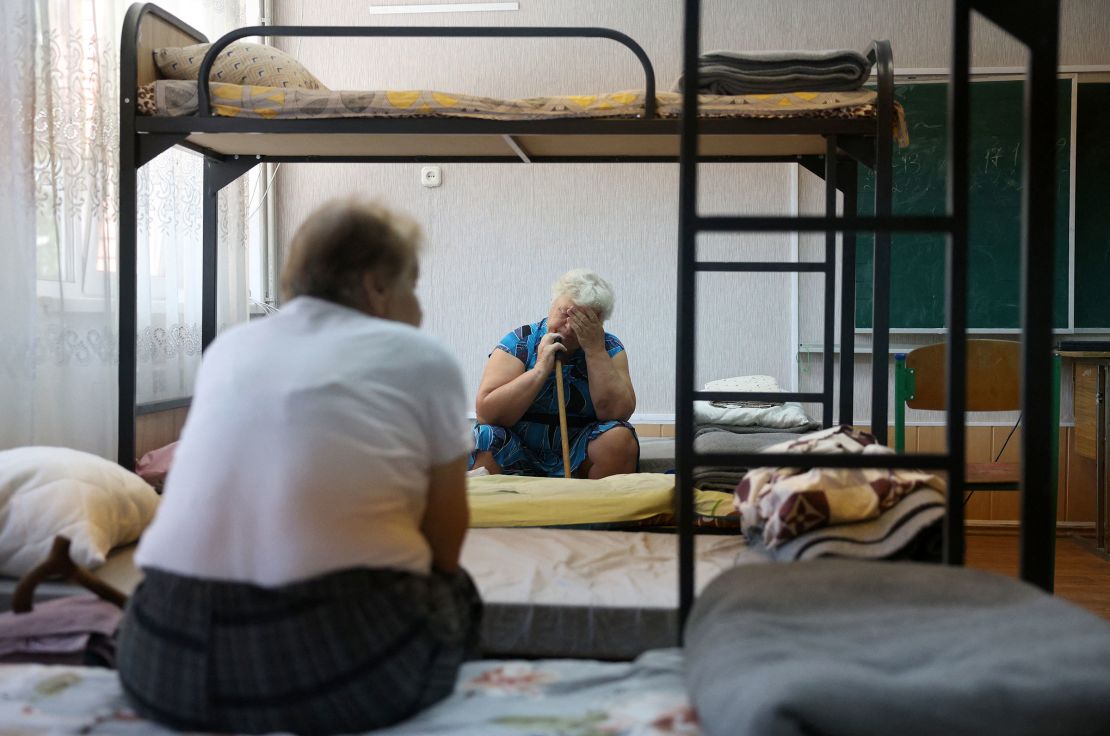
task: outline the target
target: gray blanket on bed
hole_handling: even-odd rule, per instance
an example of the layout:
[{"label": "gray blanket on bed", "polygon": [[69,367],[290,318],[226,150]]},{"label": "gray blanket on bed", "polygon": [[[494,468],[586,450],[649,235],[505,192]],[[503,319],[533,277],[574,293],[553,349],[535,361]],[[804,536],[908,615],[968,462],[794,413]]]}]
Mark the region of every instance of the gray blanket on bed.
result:
[{"label": "gray blanket on bed", "polygon": [[[698,75],[699,92],[704,94],[733,95],[803,91],[838,91],[859,89],[869,77],[872,64],[863,54],[849,50],[829,50],[825,51],[778,51],[754,52],[712,51],[699,57]],[[682,91],[684,80],[680,77],[675,86],[675,91]]]},{"label": "gray blanket on bed", "polygon": [[1071,604],[1011,579],[980,571],[929,564],[820,560],[736,567],[717,577],[697,599],[686,629],[687,688],[707,736],[920,735],[1004,734],[1008,736],[1074,736],[1110,733],[1110,623]]},{"label": "gray blanket on bed", "polygon": [[[707,427],[697,429],[694,442],[694,448],[696,453],[730,453],[759,452],[772,445],[798,438],[798,434],[781,430],[769,431],[765,428],[743,428],[749,430],[758,430],[741,433],[738,431]],[[707,466],[696,468],[693,474],[694,486],[699,489],[732,492],[745,474],[746,468]]]}]

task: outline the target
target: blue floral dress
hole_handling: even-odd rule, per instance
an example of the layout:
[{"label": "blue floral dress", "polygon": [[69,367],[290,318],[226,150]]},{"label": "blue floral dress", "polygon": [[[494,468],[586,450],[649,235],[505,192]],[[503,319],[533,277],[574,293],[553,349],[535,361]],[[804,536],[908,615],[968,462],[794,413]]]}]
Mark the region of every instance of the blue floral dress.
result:
[{"label": "blue floral dress", "polygon": [[[511,427],[483,424],[474,426],[475,451],[471,453],[469,465],[473,467],[477,453],[490,451],[503,472],[509,474],[559,477],[563,475],[562,456],[555,375],[552,371],[532,404],[521,419]],[[576,471],[587,457],[588,444],[602,434],[616,427],[626,427],[635,435],[635,430],[629,422],[617,420],[599,421],[590,396],[585,352],[580,349],[564,357],[563,370],[571,466]],[[547,332],[547,318],[539,322],[521,326],[505,336],[495,348],[516,357],[528,371],[536,365],[540,340]],[[606,349],[610,357],[624,350],[624,346],[616,336],[606,332],[604,336]]]}]

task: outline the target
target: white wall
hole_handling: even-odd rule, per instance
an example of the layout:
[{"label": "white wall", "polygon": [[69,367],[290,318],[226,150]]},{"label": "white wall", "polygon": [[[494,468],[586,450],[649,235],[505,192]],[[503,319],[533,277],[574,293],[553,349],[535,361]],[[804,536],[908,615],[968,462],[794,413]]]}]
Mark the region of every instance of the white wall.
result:
[{"label": "white wall", "polygon": [[[614,283],[618,304],[609,328],[627,344],[642,415],[673,413],[677,165],[445,165],[443,187],[425,190],[418,184],[419,165],[284,165],[276,175],[280,242],[284,243],[312,208],[331,197],[354,193],[372,195],[419,218],[427,235],[420,292],[426,310],[425,328],[448,343],[461,361],[473,393],[489,349],[507,330],[545,315],[550,283],[566,268],[592,267]],[[298,39],[279,42],[329,86],[336,89],[429,88],[505,97],[608,91],[642,86],[642,75],[632,53],[611,42],[586,40],[374,39]],[[704,2],[703,47],[745,49],[865,47],[871,38],[890,38],[898,67],[941,67],[947,64],[949,0],[750,0],[743,2]],[[506,13],[369,16],[369,0],[274,0],[276,23],[355,25],[601,25],[623,31],[640,43],[654,63],[661,90],[670,87],[680,68],[682,21],[680,0],[521,0],[521,11]],[[797,308],[786,275],[715,275],[699,304],[698,382],[743,373],[767,373],[790,385],[796,350],[791,338],[791,314]],[[702,211],[786,214],[798,205],[791,195],[791,165],[704,166]],[[1110,64],[1110,32],[1102,0],[1064,0],[1061,64]],[[701,257],[788,258],[790,239],[784,235],[714,238]],[[1008,66],[1022,63],[1021,48],[981,21],[974,26],[974,66]],[[813,341],[821,301],[819,280],[805,278],[801,290],[801,341]],[[802,210],[819,202],[820,184],[810,174],[798,173]],[[813,258],[813,239],[802,238],[802,255]],[[861,398],[856,419],[866,417],[867,401]],[[860,377],[857,395],[866,396],[866,375]],[[803,384],[816,378],[812,368],[803,374]]]}]

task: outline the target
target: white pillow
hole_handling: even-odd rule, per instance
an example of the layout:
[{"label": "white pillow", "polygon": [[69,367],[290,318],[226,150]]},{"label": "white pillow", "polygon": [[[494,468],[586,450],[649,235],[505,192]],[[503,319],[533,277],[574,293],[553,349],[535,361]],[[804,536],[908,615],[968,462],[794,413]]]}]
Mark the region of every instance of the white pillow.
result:
[{"label": "white pillow", "polygon": [[24,447],[0,452],[0,575],[22,576],[46,558],[56,535],[66,535],[71,541],[71,557],[78,565],[94,568],[104,563],[108,552],[114,547],[135,541],[153,518],[159,499],[153,488],[138,476],[109,461],[94,455],[66,448],[46,447]]},{"label": "white pillow", "polygon": [[739,376],[711,381],[705,384],[705,390],[710,391],[770,392],[777,392],[781,391],[776,379],[772,376],[762,375],[750,375],[746,376]]},{"label": "white pillow", "polygon": [[714,425],[736,427],[758,427],[784,429],[798,428],[812,422],[798,403],[788,403],[766,407],[732,406],[717,406],[710,402],[696,401],[694,405],[694,420],[697,425]]}]

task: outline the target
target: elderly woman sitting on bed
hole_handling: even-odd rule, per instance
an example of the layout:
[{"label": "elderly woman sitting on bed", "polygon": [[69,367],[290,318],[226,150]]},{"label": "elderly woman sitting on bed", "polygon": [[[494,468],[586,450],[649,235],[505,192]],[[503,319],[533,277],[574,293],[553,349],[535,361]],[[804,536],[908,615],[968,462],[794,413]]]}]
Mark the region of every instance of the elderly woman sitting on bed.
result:
[{"label": "elderly woman sitting on bed", "polygon": [[612,312],[614,298],[611,286],[595,273],[582,269],[567,272],[553,285],[553,299],[547,317],[535,323],[524,325],[507,334],[491,353],[477,394],[477,424],[474,429],[475,450],[470,457],[470,467],[483,467],[490,472],[561,477],[563,470],[557,393],[554,372],[556,357],[562,359],[571,466],[577,477],[599,478],[636,471],[639,453],[638,440],[629,419],[637,404],[624,347],[618,338],[604,331],[602,325]]},{"label": "elderly woman sitting on bed", "polygon": [[477,637],[481,601],[458,559],[469,519],[464,470],[471,440],[461,369],[445,347],[418,330],[422,313],[415,293],[419,236],[416,224],[365,201],[339,199],[312,214],[293,238],[281,280],[287,302],[279,313],[224,332],[204,355],[190,412],[157,516],[139,546],[136,558],[146,577],[130,601],[121,631],[117,664],[124,691],[140,715],[183,731],[348,733],[380,728],[406,718],[451,694],[462,659]]}]

